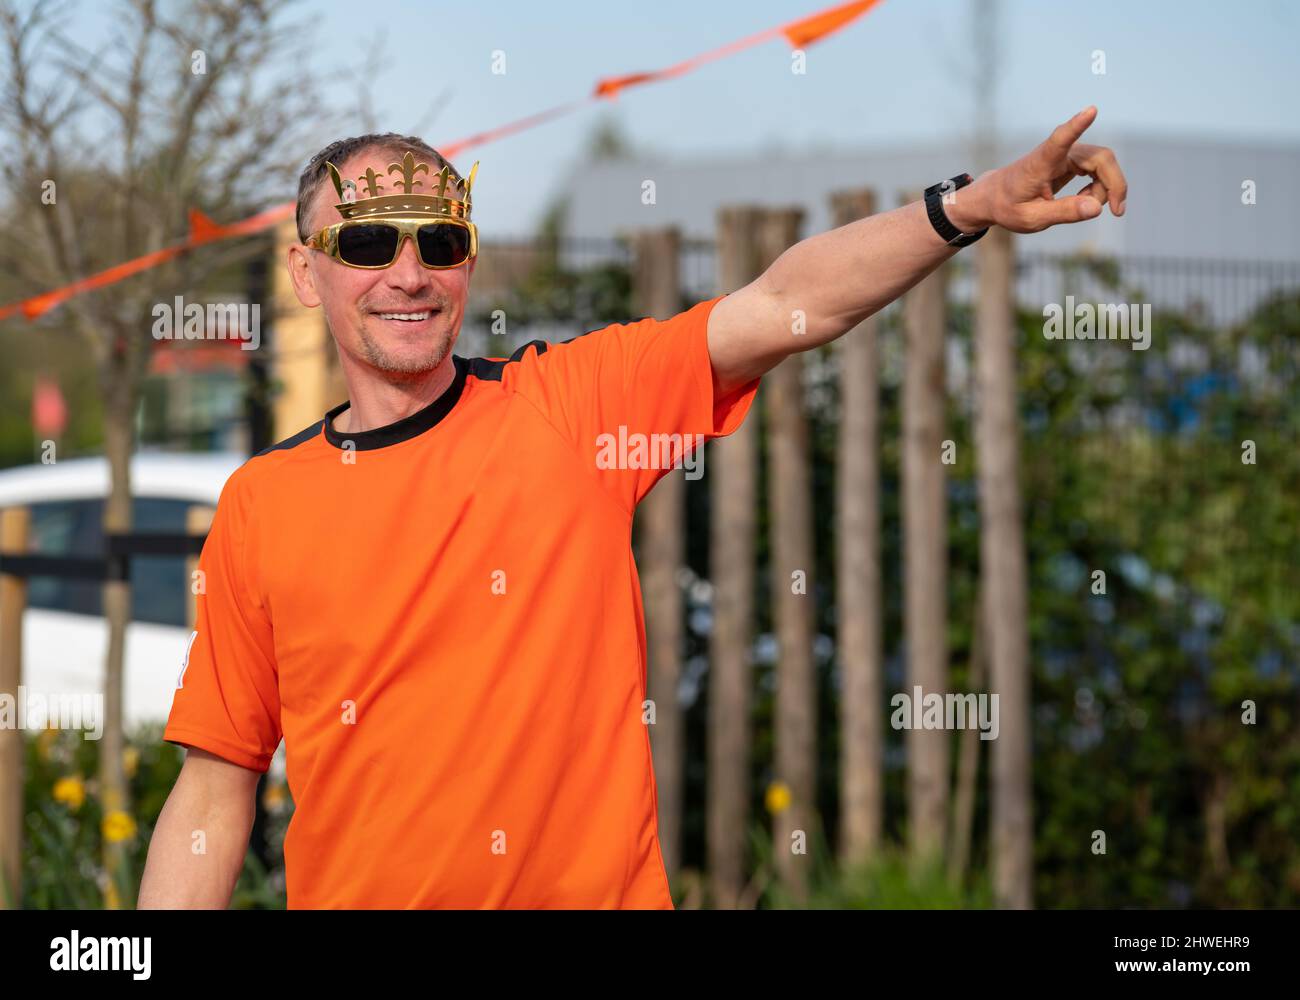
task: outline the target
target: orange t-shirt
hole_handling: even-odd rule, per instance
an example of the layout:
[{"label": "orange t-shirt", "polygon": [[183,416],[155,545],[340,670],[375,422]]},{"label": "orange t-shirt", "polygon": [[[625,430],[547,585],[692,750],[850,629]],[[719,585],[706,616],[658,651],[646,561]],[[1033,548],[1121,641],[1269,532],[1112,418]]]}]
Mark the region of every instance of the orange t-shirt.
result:
[{"label": "orange t-shirt", "polygon": [[705,331],[718,296],[668,320],[613,325],[558,345],[535,340],[505,360],[454,356],[455,381],[434,403],[394,424],[345,436],[331,424],[346,402],[311,427],[248,460],[226,483],[200,561],[205,589],[164,737],[263,772],[284,737],[289,789],[296,806],[284,843],[289,908],[672,908],[658,840],[655,783],[642,704],[646,696],[646,646],[639,583],[630,545],[634,507],[672,465],[650,435],[681,435],[686,447],[736,430],[752,403],[759,381],[715,400]]}]

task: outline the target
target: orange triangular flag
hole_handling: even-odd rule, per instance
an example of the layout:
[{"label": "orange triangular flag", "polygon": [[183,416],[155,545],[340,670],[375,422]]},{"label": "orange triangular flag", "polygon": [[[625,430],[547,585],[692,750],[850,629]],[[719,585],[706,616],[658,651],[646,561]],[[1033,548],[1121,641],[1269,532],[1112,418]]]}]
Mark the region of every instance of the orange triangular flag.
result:
[{"label": "orange triangular flag", "polygon": [[783,27],[781,31],[793,48],[803,48],[843,27],[873,6],[879,0],[856,0],[792,23]]},{"label": "orange triangular flag", "polygon": [[621,89],[654,79],[658,74],[650,72],[643,72],[617,77],[603,79],[598,82],[593,96],[602,97],[614,97]]},{"label": "orange triangular flag", "polygon": [[38,318],[63,301],[66,296],[61,294],[57,291],[30,298],[21,303],[19,307],[24,316],[30,320]]},{"label": "orange triangular flag", "polygon": [[188,242],[192,245],[209,241],[221,236],[225,227],[196,209],[191,208],[188,212],[189,222],[189,238]]}]

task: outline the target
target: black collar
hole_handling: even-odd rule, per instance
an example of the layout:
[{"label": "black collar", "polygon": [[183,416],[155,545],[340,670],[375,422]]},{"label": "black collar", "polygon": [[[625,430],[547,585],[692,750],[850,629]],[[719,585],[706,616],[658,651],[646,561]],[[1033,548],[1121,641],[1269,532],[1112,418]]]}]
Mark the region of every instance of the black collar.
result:
[{"label": "black collar", "polygon": [[333,425],[334,419],[351,405],[349,400],[329,410],[324,419],[324,436],[331,445],[344,449],[346,441],[357,450],[370,450],[384,447],[408,440],[432,428],[451,412],[463,390],[466,378],[467,366],[465,359],[453,354],[455,374],[452,382],[445,391],[425,407],[393,423],[365,431],[346,433],[336,430]]}]

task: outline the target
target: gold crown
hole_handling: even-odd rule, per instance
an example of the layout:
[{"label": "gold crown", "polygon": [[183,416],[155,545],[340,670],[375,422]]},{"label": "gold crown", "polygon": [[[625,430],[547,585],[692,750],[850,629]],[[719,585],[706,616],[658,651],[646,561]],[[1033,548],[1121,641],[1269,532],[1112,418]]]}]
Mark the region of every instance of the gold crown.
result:
[{"label": "gold crown", "polygon": [[[467,177],[451,181],[449,167],[445,165],[435,175],[427,163],[416,163],[413,154],[407,151],[401,162],[389,164],[386,175],[399,174],[399,178],[392,186],[401,191],[385,194],[381,181],[389,179],[370,168],[356,180],[363,182],[368,195],[359,199],[357,182],[342,178],[334,163],[325,161],[341,202],[335,206],[345,220],[358,219],[404,217],[455,218],[468,221],[472,207],[471,191],[478,165],[476,161]],[[428,175],[429,190],[437,177],[437,193],[414,193],[426,183],[416,177],[421,173]],[[463,192],[463,199],[447,196],[449,183],[454,191]]]}]

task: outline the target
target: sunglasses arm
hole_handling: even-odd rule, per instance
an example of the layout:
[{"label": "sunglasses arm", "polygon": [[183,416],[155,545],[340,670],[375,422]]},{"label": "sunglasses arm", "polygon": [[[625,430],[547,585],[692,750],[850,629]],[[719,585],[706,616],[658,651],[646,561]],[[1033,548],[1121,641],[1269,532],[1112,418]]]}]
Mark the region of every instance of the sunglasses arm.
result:
[{"label": "sunglasses arm", "polygon": [[324,228],[311,236],[304,242],[304,246],[332,254],[338,226],[333,225]]}]

